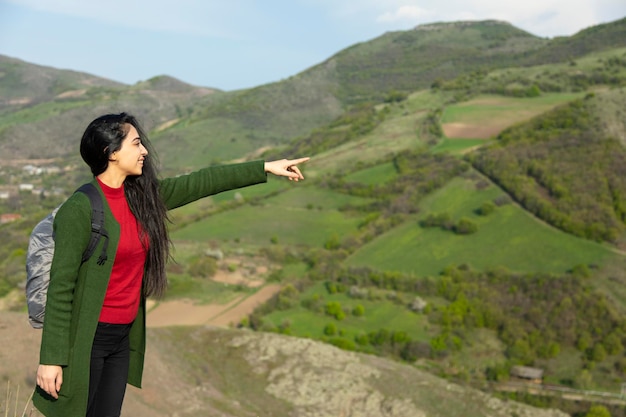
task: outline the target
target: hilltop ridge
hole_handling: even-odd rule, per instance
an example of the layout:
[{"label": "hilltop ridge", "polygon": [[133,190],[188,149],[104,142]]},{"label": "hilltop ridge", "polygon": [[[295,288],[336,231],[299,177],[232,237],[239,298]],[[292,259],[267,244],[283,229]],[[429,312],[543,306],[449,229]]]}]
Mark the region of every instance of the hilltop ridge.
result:
[{"label": "hilltop ridge", "polygon": [[444,22],[438,22],[426,23],[415,26],[413,30],[422,30],[426,31],[433,30],[441,30],[449,28],[461,28],[470,27],[479,24],[485,25],[500,26],[508,26],[514,28],[514,26],[507,21],[492,19],[488,19],[486,20],[468,20],[464,21]]}]

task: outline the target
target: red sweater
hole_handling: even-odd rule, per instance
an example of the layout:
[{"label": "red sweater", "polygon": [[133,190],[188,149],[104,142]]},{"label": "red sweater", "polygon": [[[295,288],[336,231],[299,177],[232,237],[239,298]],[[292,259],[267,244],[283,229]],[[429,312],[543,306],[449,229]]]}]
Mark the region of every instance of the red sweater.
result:
[{"label": "red sweater", "polygon": [[107,323],[126,324],[130,323],[135,319],[139,306],[146,252],[139,238],[140,227],[130,209],[125,197],[123,184],[121,188],[110,188],[98,179],[108,204],[115,218],[120,225],[120,237],[111,275],[100,316],[99,321]]}]

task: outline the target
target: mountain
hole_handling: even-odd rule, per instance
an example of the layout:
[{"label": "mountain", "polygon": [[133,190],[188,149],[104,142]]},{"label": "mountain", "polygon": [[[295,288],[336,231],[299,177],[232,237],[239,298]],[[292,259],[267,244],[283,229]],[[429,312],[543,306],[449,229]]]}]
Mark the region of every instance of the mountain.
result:
[{"label": "mountain", "polygon": [[103,78],[79,72],[67,70],[60,70],[52,68],[28,63],[21,60],[0,55],[0,112],[10,109],[17,109],[68,96],[70,91],[84,91],[96,87],[124,87],[124,84]]},{"label": "mountain", "polygon": [[[452,382],[489,390],[510,379],[514,365],[533,366],[544,372],[544,385],[617,397],[626,372],[626,267],[626,116],[626,50],[623,19],[564,38],[541,39],[498,21],[437,23],[402,32],[394,32],[354,46],[287,80],[243,91],[225,92],[189,85],[163,75],[132,86],[99,86],[78,94],[73,87],[52,100],[33,105],[14,104],[0,115],[1,190],[13,190],[0,208],[23,215],[23,219],[0,226],[0,294],[15,299],[23,275],[24,247],[30,228],[82,180],[74,150],[85,121],[103,111],[133,109],[145,123],[162,158],[164,173],[175,175],[197,167],[238,159],[313,156],[303,168],[307,180],[296,184],[271,178],[268,184],[221,194],[172,211],[171,236],[176,245],[176,262],[168,266],[169,291],[163,305],[187,297],[203,307],[238,310],[219,317],[235,326],[293,337],[262,336],[263,344],[292,342],[318,353],[314,339],[351,351],[394,359],[383,366],[397,374],[422,370],[448,378],[445,386],[416,371],[406,385],[427,381],[437,399]],[[201,394],[236,407],[222,412],[234,414],[258,403],[305,413],[296,394],[277,393],[298,371],[309,379],[322,371],[274,368],[247,386],[250,368],[236,359],[230,365],[204,337],[214,337],[232,348],[229,337],[239,340],[239,331],[204,335],[205,328],[155,330],[155,345],[181,351],[171,339],[181,339],[188,347],[190,364],[178,363],[164,369],[186,369],[180,383],[192,382]],[[497,396],[544,404],[577,415],[585,415],[590,403],[527,394],[523,387]],[[437,412],[412,393],[396,398],[370,380],[374,404],[393,409],[413,404],[417,415]],[[33,175],[21,167],[27,163],[43,167],[43,162],[17,159],[42,157],[42,150],[64,169],[58,174]],[[242,386],[253,400],[232,404],[223,399]],[[198,397],[173,395],[166,402],[201,407]],[[466,407],[482,407],[483,397],[472,390]],[[622,404],[605,402],[614,417],[626,415]],[[222,364],[197,354],[208,345]],[[141,403],[149,408],[158,391],[147,390]],[[204,384],[204,373],[225,384],[218,388]],[[31,184],[37,192],[18,191],[18,184]],[[225,256],[220,262],[208,258],[218,250]],[[339,356],[335,348],[318,354]],[[273,390],[271,399],[258,386]],[[249,338],[254,350],[266,351]]]},{"label": "mountain", "polygon": [[180,117],[184,109],[192,107],[197,100],[205,96],[220,93],[214,89],[192,86],[168,76],[160,76],[129,86],[84,74],[27,64],[10,58],[3,57],[0,61],[0,90],[7,92],[4,108],[0,110],[0,152],[2,160],[21,159],[62,158],[66,161],[75,161],[77,154],[77,143],[88,121],[105,113],[131,111],[140,118],[148,130],[152,130]]},{"label": "mountain", "polygon": [[568,60],[572,60],[592,52],[598,52],[617,47],[621,47],[626,45],[626,18],[622,18],[613,22],[601,25],[594,26],[583,30],[569,37],[558,37],[545,44],[544,47],[528,55],[522,62],[526,65],[537,65],[543,63],[547,63],[564,62]]},{"label": "mountain", "polygon": [[[568,39],[542,40],[501,21],[443,23],[421,26],[409,31],[387,33],[375,39],[352,46],[338,53],[324,62],[283,81],[241,91],[222,93],[199,87],[173,92],[161,90],[155,95],[149,86],[160,78],[134,86],[122,86],[85,76],[98,86],[84,90],[69,82],[58,82],[53,95],[49,88],[38,87],[29,97],[26,79],[42,70],[37,65],[28,70],[21,64],[14,70],[1,69],[5,73],[14,75],[0,79],[0,88],[7,92],[15,84],[22,86],[6,97],[26,103],[38,103],[41,98],[48,97],[51,101],[26,107],[15,100],[0,116],[0,153],[5,158],[34,158],[42,156],[37,144],[48,142],[55,143],[55,147],[46,147],[46,156],[61,157],[74,153],[76,137],[66,135],[69,127],[79,135],[86,121],[104,112],[127,110],[138,115],[150,130],[158,126],[168,126],[152,136],[168,156],[162,161],[167,165],[179,164],[184,158],[179,152],[186,147],[167,145],[182,142],[205,157],[190,161],[189,167],[197,166],[208,161],[229,160],[265,147],[283,144],[333,120],[354,103],[383,100],[392,90],[408,92],[428,87],[438,79],[449,79],[476,71],[572,59],[592,45],[602,49],[624,46],[626,37],[620,36],[626,25],[624,19],[583,31]],[[54,80],[75,79],[76,73],[47,69],[45,74],[56,74]],[[33,131],[32,119],[38,124]],[[36,84],[43,84],[48,75]],[[14,62],[4,57],[4,62]],[[230,142],[237,146],[225,146]]]}]

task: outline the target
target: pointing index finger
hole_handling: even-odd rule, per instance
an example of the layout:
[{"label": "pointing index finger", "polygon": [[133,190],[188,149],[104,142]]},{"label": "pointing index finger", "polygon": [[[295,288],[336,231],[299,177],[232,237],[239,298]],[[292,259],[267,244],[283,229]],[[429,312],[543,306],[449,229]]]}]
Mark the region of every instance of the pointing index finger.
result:
[{"label": "pointing index finger", "polygon": [[311,158],[309,157],[305,157],[297,159],[288,161],[290,165],[290,166],[295,165],[297,165],[304,162],[308,161]]}]

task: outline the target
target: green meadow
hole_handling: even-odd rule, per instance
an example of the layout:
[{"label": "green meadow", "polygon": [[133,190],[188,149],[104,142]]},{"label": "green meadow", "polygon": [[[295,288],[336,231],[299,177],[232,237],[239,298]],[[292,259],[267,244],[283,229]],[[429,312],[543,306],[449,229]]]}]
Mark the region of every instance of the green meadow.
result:
[{"label": "green meadow", "polygon": [[378,185],[387,183],[397,177],[397,171],[392,163],[387,163],[379,164],[375,166],[357,171],[346,176],[345,179],[348,182],[355,182],[367,185]]},{"label": "green meadow", "polygon": [[456,155],[460,155],[464,154],[469,151],[486,143],[488,141],[484,139],[460,139],[444,138],[438,143],[430,149],[431,152],[436,153],[448,153]]},{"label": "green meadow", "polygon": [[422,314],[413,312],[407,308],[387,300],[380,300],[354,299],[343,293],[330,294],[326,289],[324,283],[318,283],[300,294],[300,300],[304,300],[318,297],[322,306],[329,302],[338,302],[344,311],[350,312],[358,305],[363,307],[364,314],[360,317],[348,313],[342,321],[321,312],[316,312],[299,305],[288,310],[277,310],[263,317],[265,321],[277,327],[289,322],[292,335],[319,339],[325,336],[324,329],[330,322],[336,326],[339,335],[346,339],[353,340],[357,336],[385,329],[396,331],[404,331],[414,340],[428,341],[434,334],[426,316]]},{"label": "green meadow", "polygon": [[[579,264],[594,265],[601,264],[615,256],[610,249],[600,244],[574,237],[549,226],[535,218],[513,203],[498,207],[491,215],[481,216],[475,212],[485,202],[492,201],[504,193],[494,185],[478,191],[472,181],[457,177],[445,187],[429,196],[422,202],[420,215],[363,246],[348,259],[347,263],[352,266],[366,266],[382,270],[392,270],[415,274],[419,276],[437,276],[446,266],[466,264],[480,270],[503,267],[516,272],[545,272],[562,273]],[[448,213],[455,222],[464,217],[478,224],[478,231],[470,235],[460,235],[438,228],[422,228],[419,223],[428,213]]]},{"label": "green meadow", "polygon": [[202,241],[210,240],[237,241],[244,245],[263,246],[273,240],[277,243],[288,245],[302,245],[321,248],[327,240],[333,237],[344,236],[355,231],[362,217],[345,213],[338,210],[343,204],[362,204],[368,200],[302,185],[264,200],[257,204],[244,206],[214,215],[172,233],[173,240],[189,240]]}]

